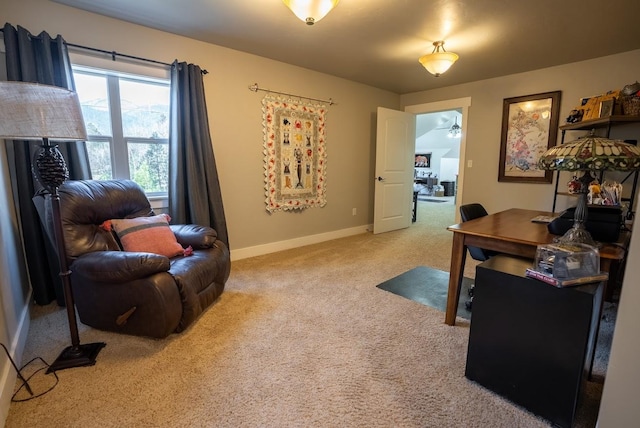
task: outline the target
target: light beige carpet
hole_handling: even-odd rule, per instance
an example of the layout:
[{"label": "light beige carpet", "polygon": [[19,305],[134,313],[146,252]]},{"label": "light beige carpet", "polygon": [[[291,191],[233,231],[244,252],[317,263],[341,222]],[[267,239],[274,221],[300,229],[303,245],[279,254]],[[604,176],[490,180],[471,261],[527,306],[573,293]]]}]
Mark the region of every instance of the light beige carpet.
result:
[{"label": "light beige carpet", "polygon": [[[464,427],[545,427],[549,424],[497,395],[465,379],[464,372],[469,322],[460,318],[456,327],[445,326],[442,312],[376,288],[378,284],[422,264],[448,271],[451,235],[444,228],[453,222],[453,205],[420,203],[417,223],[404,230],[374,236],[370,233],[232,263],[232,274],[222,297],[188,330],[162,341],[103,332],[81,325],[81,342],[106,341],[95,366],[58,371],[59,383],[50,393],[31,401],[11,405],[6,427]],[[50,363],[69,342],[65,310],[52,306],[34,308],[24,361],[39,355]],[[578,426],[594,426],[602,383],[590,383]],[[36,375],[36,388],[44,388],[44,376]],[[466,276],[474,276],[474,263],[468,262]]]}]

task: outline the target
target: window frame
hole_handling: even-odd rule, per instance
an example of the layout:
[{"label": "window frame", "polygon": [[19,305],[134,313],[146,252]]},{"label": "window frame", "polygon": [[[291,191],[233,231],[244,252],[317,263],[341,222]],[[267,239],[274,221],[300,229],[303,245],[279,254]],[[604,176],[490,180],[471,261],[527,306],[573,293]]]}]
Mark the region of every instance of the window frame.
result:
[{"label": "window frame", "polygon": [[[111,172],[113,179],[132,179],[129,164],[129,144],[141,143],[146,144],[168,144],[169,138],[124,137],[120,92],[120,81],[124,80],[132,82],[150,84],[170,88],[170,77],[160,77],[122,72],[108,68],[88,66],[73,61],[72,70],[74,75],[81,74],[101,77],[106,79],[108,104],[111,123],[111,135],[88,135],[87,142],[108,142],[110,149]],[[147,196],[152,203],[152,207],[157,208],[167,207],[168,198],[168,188],[166,192],[146,192]]]}]

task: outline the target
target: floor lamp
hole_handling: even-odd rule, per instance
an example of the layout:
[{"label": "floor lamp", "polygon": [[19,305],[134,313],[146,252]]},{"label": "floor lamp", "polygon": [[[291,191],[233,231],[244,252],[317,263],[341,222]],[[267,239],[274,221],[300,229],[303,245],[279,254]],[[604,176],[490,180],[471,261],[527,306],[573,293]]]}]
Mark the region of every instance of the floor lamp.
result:
[{"label": "floor lamp", "polygon": [[580,243],[597,246],[590,234],[585,228],[588,212],[587,198],[589,185],[594,179],[592,172],[609,170],[616,171],[635,171],[640,170],[640,150],[637,146],[618,140],[613,140],[596,136],[593,131],[587,136],[575,141],[555,146],[545,152],[538,161],[539,167],[546,170],[584,171],[583,175],[579,180],[581,184],[578,201],[574,214],[574,225],[557,241],[561,243]]},{"label": "floor lamp", "polygon": [[93,365],[99,352],[106,344],[101,342],[86,344],[80,344],[79,336],[69,270],[60,213],[60,200],[58,189],[68,178],[68,172],[65,161],[56,145],[51,144],[50,139],[70,141],[85,140],[87,137],[79,101],[76,93],[63,88],[32,83],[14,82],[0,82],[0,138],[20,140],[42,140],[41,148],[35,155],[33,161],[33,174],[40,183],[51,195],[52,225],[57,252],[72,345],[64,349],[59,356],[50,366],[47,373],[68,368]]}]

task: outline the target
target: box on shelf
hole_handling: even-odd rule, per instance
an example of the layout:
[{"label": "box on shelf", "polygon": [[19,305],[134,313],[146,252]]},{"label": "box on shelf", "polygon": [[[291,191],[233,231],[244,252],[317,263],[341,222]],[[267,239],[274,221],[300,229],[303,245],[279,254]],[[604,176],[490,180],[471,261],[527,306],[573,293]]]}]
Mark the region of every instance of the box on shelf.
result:
[{"label": "box on shelf", "polygon": [[540,245],[537,248],[533,269],[560,280],[590,276],[594,276],[600,274],[600,260],[598,248],[589,245],[577,243],[573,244],[559,243]]}]

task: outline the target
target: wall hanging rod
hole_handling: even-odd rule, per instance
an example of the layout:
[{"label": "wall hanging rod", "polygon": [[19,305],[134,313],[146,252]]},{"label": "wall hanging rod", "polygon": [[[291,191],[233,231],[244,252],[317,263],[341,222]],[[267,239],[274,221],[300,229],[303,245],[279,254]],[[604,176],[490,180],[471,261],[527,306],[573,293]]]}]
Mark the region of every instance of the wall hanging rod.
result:
[{"label": "wall hanging rod", "polygon": [[249,85],[248,89],[254,92],[262,91],[272,93],[289,96],[299,98],[327,103],[331,105],[335,104],[331,97],[327,100],[320,99],[307,97],[273,90],[260,88],[257,83],[253,83],[255,84]]}]

